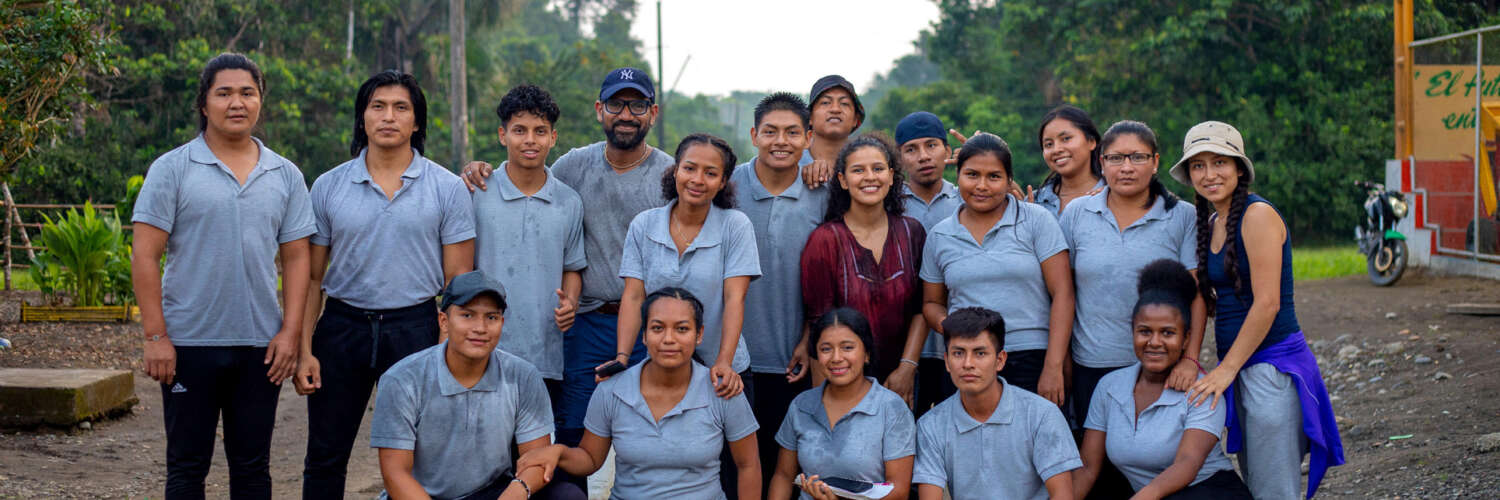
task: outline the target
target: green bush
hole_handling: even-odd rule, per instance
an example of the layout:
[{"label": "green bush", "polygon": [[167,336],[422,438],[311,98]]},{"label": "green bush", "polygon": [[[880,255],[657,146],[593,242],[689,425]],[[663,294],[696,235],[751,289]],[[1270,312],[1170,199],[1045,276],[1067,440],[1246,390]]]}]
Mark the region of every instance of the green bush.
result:
[{"label": "green bush", "polygon": [[44,215],[45,222],[37,241],[43,248],[32,263],[31,276],[41,290],[55,298],[59,291],[72,296],[74,306],[96,306],[104,304],[107,295],[117,303],[129,303],[129,294],[121,295],[122,284],[125,290],[129,290],[129,248],[125,243],[118,218],[112,215],[107,217],[101,216],[91,203],[86,203],[83,210],[71,209],[56,221]]}]

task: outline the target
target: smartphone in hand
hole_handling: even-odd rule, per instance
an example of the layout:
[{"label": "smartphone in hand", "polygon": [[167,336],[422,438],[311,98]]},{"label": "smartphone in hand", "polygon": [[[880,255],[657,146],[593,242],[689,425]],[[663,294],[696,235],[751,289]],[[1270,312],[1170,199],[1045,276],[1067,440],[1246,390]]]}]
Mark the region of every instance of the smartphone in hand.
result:
[{"label": "smartphone in hand", "polygon": [[613,360],[606,364],[595,368],[596,376],[603,378],[604,377],[610,377],[627,369],[626,365],[617,360]]}]

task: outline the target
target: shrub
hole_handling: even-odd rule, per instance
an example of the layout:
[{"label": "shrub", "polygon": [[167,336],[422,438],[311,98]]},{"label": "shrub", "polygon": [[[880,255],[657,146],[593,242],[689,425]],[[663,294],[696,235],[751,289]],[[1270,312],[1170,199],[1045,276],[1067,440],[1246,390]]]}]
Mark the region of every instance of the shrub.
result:
[{"label": "shrub", "polygon": [[[45,222],[37,242],[44,248],[33,262],[32,276],[44,293],[66,292],[71,295],[75,306],[94,306],[103,305],[107,292],[114,292],[118,288],[119,260],[124,259],[128,286],[129,252],[125,244],[119,221],[115,216],[102,217],[91,203],[86,203],[83,210],[71,209],[62,217],[55,221],[44,215]],[[128,301],[116,293],[115,302]]]}]

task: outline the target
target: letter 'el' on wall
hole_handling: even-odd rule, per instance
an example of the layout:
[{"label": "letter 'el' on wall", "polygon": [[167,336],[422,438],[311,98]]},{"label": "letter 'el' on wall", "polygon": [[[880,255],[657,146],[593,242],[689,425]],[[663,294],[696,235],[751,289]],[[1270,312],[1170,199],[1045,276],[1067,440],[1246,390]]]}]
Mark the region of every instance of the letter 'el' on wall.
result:
[{"label": "letter 'el' on wall", "polygon": [[1418,160],[1466,160],[1474,155],[1474,128],[1477,122],[1474,110],[1476,92],[1481,93],[1485,102],[1500,102],[1500,66],[1483,66],[1483,79],[1476,82],[1474,65],[1413,65],[1413,153]]}]

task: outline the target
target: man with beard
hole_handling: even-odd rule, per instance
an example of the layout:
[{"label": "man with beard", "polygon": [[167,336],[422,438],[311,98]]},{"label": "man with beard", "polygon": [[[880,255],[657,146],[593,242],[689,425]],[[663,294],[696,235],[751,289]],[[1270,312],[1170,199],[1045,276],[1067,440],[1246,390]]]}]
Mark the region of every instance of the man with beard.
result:
[{"label": "man with beard", "polygon": [[[644,358],[644,349],[638,340],[633,353],[616,352],[619,303],[624,287],[619,272],[625,237],[632,219],[642,211],[663,205],[660,180],[675,163],[670,155],[643,142],[660,111],[654,100],[654,85],[645,71],[629,67],[612,70],[605,78],[594,108],[607,140],[569,151],[552,164],[552,175],[582,196],[584,244],[587,265],[582,271],[582,291],[573,326],[564,333],[563,403],[565,419],[557,425],[557,442],[576,447],[583,434],[583,418],[596,384],[593,368],[614,359],[636,361]],[[492,170],[488,163],[472,162],[464,168],[464,178],[471,188],[484,189]]]},{"label": "man with beard", "polygon": [[809,94],[809,110],[811,115],[812,135],[810,145],[803,155],[802,164],[811,163],[811,168],[804,168],[802,174],[804,182],[810,187],[816,187],[833,178],[834,163],[837,155],[854,131],[860,127],[865,117],[865,111],[852,84],[841,75],[828,75],[816,81]]}]

